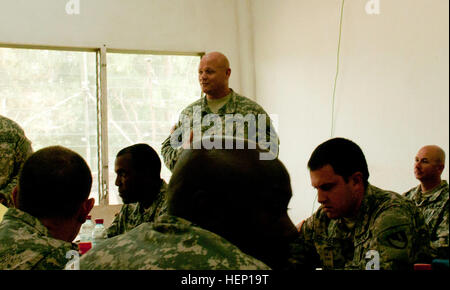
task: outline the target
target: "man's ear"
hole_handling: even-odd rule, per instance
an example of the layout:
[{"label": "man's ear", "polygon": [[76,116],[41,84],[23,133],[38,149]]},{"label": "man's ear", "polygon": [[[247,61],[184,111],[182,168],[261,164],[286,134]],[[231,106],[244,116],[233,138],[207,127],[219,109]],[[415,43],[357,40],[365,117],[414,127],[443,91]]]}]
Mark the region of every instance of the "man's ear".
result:
[{"label": "man's ear", "polygon": [[362,187],[364,186],[363,175],[360,171],[356,172],[350,176],[350,179],[352,186],[357,187],[362,186]]},{"label": "man's ear", "polygon": [[86,219],[93,207],[95,203],[95,199],[93,198],[89,198],[83,202],[79,210],[77,219],[82,225],[86,220]]},{"label": "man's ear", "polygon": [[226,76],[229,78],[231,74],[231,68],[228,68],[226,71]]}]

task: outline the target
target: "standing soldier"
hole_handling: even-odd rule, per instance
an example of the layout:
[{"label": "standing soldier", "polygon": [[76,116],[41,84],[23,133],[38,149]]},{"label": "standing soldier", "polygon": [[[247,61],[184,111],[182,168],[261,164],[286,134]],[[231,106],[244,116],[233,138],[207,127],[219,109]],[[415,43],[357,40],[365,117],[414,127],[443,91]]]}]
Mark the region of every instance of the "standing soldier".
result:
[{"label": "standing soldier", "polygon": [[[187,148],[190,148],[193,139],[200,140],[203,136],[198,136],[198,134],[204,134],[205,136],[213,130],[218,135],[248,139],[254,142],[258,142],[259,147],[269,147],[273,157],[278,156],[279,140],[271,121],[269,117],[262,107],[248,98],[240,95],[230,88],[228,83],[231,72],[230,64],[226,56],[219,52],[212,52],[203,56],[200,63],[198,73],[199,80],[204,96],[184,109],[181,113],[179,122],[172,129],[171,135],[162,143],[161,152],[166,166],[172,171],[182,151]],[[187,139],[181,139],[182,145],[173,144],[173,141],[179,142],[180,132],[186,129],[190,129],[190,134],[185,134]],[[201,132],[196,131],[197,126]],[[229,133],[226,127],[230,128]],[[247,125],[243,124],[246,120]]]}]

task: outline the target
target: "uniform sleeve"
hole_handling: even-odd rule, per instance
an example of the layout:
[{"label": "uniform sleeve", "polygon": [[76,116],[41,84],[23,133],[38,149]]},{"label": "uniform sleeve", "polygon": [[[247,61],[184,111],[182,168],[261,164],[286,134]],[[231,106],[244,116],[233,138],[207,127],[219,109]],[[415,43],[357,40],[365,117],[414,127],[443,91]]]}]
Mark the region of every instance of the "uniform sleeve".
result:
[{"label": "uniform sleeve", "polygon": [[107,237],[110,238],[119,235],[123,233],[123,226],[121,226],[123,223],[124,215],[125,217],[124,212],[126,207],[124,206],[123,205],[120,211],[115,217],[113,221],[106,231],[107,233]]},{"label": "uniform sleeve", "polygon": [[269,142],[270,146],[269,150],[277,157],[278,157],[279,153],[279,145],[280,143],[279,138],[275,130],[275,128],[272,121],[268,115],[267,114],[266,128],[265,133],[266,141]]},{"label": "uniform sleeve", "polygon": [[171,136],[173,135],[169,135],[169,137],[162,143],[161,152],[165,164],[167,168],[171,171],[174,169],[175,165],[179,158],[183,149],[182,148],[181,146],[177,148],[174,148],[171,144]]},{"label": "uniform sleeve", "polygon": [[53,249],[50,253],[46,254],[31,270],[63,270],[68,262],[71,261],[66,257],[70,257],[71,256],[66,254],[71,250],[76,250],[65,247],[61,248]]},{"label": "uniform sleeve", "polygon": [[13,168],[11,177],[9,181],[4,188],[0,189],[0,199],[3,198],[5,199],[5,206],[10,207],[15,207],[12,198],[12,192],[14,188],[18,182],[18,178],[20,170],[23,165],[28,157],[32,154],[32,150],[31,143],[24,135],[19,135],[19,139],[15,148],[13,159],[14,158]]},{"label": "uniform sleeve", "polygon": [[167,199],[165,193],[163,196],[162,194],[161,200],[155,212],[154,220],[155,218],[155,221],[157,217],[167,214],[168,208]]},{"label": "uniform sleeve", "polygon": [[180,156],[183,151],[183,138],[188,138],[189,134],[192,129],[192,121],[190,115],[191,105],[184,109],[181,113],[178,121],[173,131],[166,139],[162,144],[161,151],[165,165],[172,172]]},{"label": "uniform sleeve", "polygon": [[[279,153],[279,146],[280,142],[274,126],[272,121],[270,117],[262,108],[255,104],[256,107],[252,109],[256,118],[257,126],[256,135],[255,137],[251,136],[250,132],[248,132],[248,138],[256,141],[260,146],[263,145],[263,149],[268,149],[274,156],[278,157]],[[264,115],[265,119],[259,119],[263,117]]]},{"label": "uniform sleeve", "polygon": [[12,192],[14,188],[17,184],[18,180],[18,175],[15,175],[6,186],[0,190],[0,202],[1,202],[7,207],[14,207],[14,203],[12,197]]},{"label": "uniform sleeve", "polygon": [[449,259],[449,213],[450,209],[449,205],[449,201],[447,200],[446,204],[443,209],[443,214],[442,218],[440,222],[437,226],[436,232],[438,237],[438,240],[432,242],[432,246],[434,253],[435,251],[436,258],[445,259]]},{"label": "uniform sleeve", "polygon": [[[400,206],[391,206],[379,214],[372,227],[372,234],[373,238],[368,249],[378,252],[379,260],[379,268],[383,270],[412,270],[415,263],[430,263],[430,241],[429,232],[422,215],[418,209],[412,211]],[[366,265],[360,265],[363,270]],[[361,261],[366,261],[362,258]]]},{"label": "uniform sleeve", "polygon": [[290,245],[291,254],[290,263],[295,270],[314,270],[321,265],[320,258],[317,252],[314,244],[313,235],[314,228],[313,224],[314,218],[313,216],[304,221],[300,229],[298,238]]}]

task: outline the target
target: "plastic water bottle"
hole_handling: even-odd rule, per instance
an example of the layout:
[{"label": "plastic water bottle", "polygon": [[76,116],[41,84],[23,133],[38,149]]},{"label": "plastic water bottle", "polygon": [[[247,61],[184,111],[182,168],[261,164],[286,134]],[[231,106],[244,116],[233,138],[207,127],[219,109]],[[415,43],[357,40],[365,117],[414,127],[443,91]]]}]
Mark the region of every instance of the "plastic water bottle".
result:
[{"label": "plastic water bottle", "polygon": [[80,242],[86,243],[88,242],[92,242],[92,234],[94,227],[94,225],[91,219],[91,217],[92,216],[88,215],[85,222],[81,227],[80,230]]},{"label": "plastic water bottle", "polygon": [[97,244],[105,239],[106,239],[106,230],[103,224],[104,220],[102,219],[95,219],[95,226],[92,232],[92,245],[94,248]]}]

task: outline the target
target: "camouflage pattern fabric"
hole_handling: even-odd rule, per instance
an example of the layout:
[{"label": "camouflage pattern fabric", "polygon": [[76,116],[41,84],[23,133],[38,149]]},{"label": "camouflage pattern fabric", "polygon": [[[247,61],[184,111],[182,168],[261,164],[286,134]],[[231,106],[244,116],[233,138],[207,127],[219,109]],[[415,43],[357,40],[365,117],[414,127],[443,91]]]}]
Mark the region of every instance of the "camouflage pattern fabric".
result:
[{"label": "camouflage pattern fabric", "polygon": [[310,241],[306,243],[303,236],[299,234],[297,238],[289,244],[290,250],[290,256],[288,259],[288,265],[286,270],[293,271],[304,270],[309,271],[314,270],[321,266],[320,257],[317,252],[314,244]]},{"label": "camouflage pattern fabric", "polygon": [[66,253],[71,250],[78,250],[77,245],[53,238],[50,235],[47,228],[36,218],[27,213],[15,208],[9,208],[0,224],[0,270],[54,270],[63,269],[68,261],[66,258]]},{"label": "camouflage pattern fabric", "polygon": [[415,202],[423,214],[430,231],[430,237],[434,254],[436,258],[442,258],[449,259],[449,186],[447,181],[443,180],[440,185],[431,191],[424,195],[421,190],[421,186],[420,185],[410,190],[404,194],[407,198]]},{"label": "camouflage pattern fabric", "polygon": [[364,270],[373,257],[371,250],[377,251],[379,255],[379,268],[383,270],[395,270],[406,269],[413,270],[413,263],[430,263],[430,242],[428,228],[422,215],[417,207],[410,201],[396,193],[383,190],[369,184],[364,196],[361,206],[355,219],[355,225],[350,229],[346,228],[345,219],[329,219],[321,207],[310,217],[304,222],[300,230],[300,236],[293,254],[300,264],[310,263],[310,267],[322,268],[326,270],[339,269],[355,269]]},{"label": "camouflage pattern fabric", "polygon": [[145,222],[152,222],[159,216],[167,212],[167,199],[166,195],[167,189],[167,184],[163,179],[159,194],[153,203],[149,208],[145,209],[144,208],[141,203],[124,204],[121,209],[121,210],[115,218],[111,225],[107,230],[107,234],[108,238],[116,236],[124,233],[132,229]]},{"label": "camouflage pattern fabric", "polygon": [[184,219],[164,214],[153,223],[144,223],[127,233],[105,240],[82,256],[80,260],[80,270],[129,269],[137,270],[152,269],[167,270],[171,269],[180,270],[269,270],[270,268],[260,261],[241,252],[238,248],[221,237],[213,233],[198,227]]},{"label": "camouflage pattern fabric", "polygon": [[17,184],[19,171],[28,156],[32,154],[31,142],[26,138],[23,130],[17,123],[7,118],[0,115],[0,200],[4,200],[3,204],[8,207],[14,207],[12,199],[12,191]]},{"label": "camouflage pattern fabric", "polygon": [[[233,126],[232,136],[237,136],[246,139],[250,139],[258,142],[259,138],[258,129],[258,114],[264,114],[267,118],[265,123],[266,127],[265,132],[266,136],[264,141],[271,142],[276,142],[268,148],[271,150],[276,146],[276,150],[275,155],[278,156],[278,150],[279,140],[269,116],[260,105],[246,97],[240,95],[231,90],[231,99],[220,109],[217,114],[220,118],[222,126],[221,128],[217,128],[223,136],[232,134],[226,134],[226,115],[232,114],[237,117],[239,113],[245,119],[248,113],[255,117],[256,135],[251,131],[249,137],[248,123]],[[213,113],[207,103],[206,94],[204,96],[184,109],[181,113],[180,118],[175,129],[182,128],[182,120],[181,116],[187,116],[190,121],[190,126],[191,130],[196,125],[200,126],[199,122],[202,122],[201,127],[202,138],[205,133],[211,133],[211,130],[215,130],[213,121],[210,122],[209,126],[204,126],[204,117]],[[171,145],[171,135],[162,144],[161,152],[166,166],[172,171],[183,150],[182,146],[174,148]],[[201,121],[194,118],[195,108],[200,108]],[[238,135],[242,130],[243,136]],[[180,137],[178,140],[181,141]]]}]

